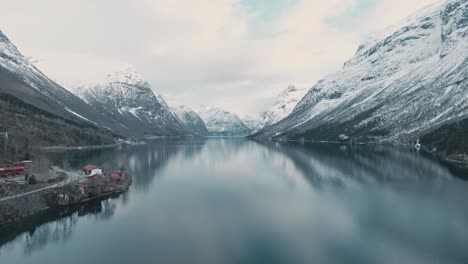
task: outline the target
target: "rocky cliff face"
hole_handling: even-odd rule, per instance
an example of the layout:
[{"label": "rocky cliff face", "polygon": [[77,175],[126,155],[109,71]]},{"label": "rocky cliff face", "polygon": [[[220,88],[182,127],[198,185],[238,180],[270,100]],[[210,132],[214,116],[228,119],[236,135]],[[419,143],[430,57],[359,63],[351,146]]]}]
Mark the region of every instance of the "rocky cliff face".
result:
[{"label": "rocky cliff face", "polygon": [[468,117],[468,2],[464,0],[450,0],[427,7],[408,18],[396,29],[384,32],[361,45],[353,58],[347,62],[339,72],[328,76],[316,84],[305,96],[286,119],[253,135],[254,138],[266,138],[308,140],[344,140],[386,142],[397,142],[413,140],[446,123],[452,122]]},{"label": "rocky cliff face", "polygon": [[161,97],[158,101],[158,95],[154,93],[150,85],[133,67],[129,67],[112,73],[108,75],[100,82],[77,86],[71,89],[95,110],[101,113],[108,119],[112,126],[111,129],[118,131],[123,134],[138,136],[146,135],[169,136],[182,136],[190,133],[185,125],[180,122],[169,110],[167,105]]},{"label": "rocky cliff face", "polygon": [[244,136],[248,135],[251,131],[236,114],[232,113],[216,107],[208,107],[197,111],[197,112],[203,120],[207,128],[211,135],[224,136]]}]

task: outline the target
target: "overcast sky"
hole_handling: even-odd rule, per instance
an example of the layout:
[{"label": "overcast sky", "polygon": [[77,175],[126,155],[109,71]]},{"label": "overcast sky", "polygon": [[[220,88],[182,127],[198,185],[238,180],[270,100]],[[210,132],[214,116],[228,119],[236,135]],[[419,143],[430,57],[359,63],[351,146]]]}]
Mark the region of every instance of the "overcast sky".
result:
[{"label": "overcast sky", "polygon": [[53,79],[63,83],[89,82],[104,76],[111,70],[130,64],[134,65],[152,85],[154,90],[169,98],[170,102],[187,105],[194,108],[202,104],[219,106],[242,114],[254,114],[267,108],[277,94],[290,84],[310,88],[318,80],[327,74],[338,70],[354,53],[360,43],[373,32],[393,24],[435,0],[131,0],[0,0],[1,10],[0,27],[25,55],[33,57],[39,67]]}]

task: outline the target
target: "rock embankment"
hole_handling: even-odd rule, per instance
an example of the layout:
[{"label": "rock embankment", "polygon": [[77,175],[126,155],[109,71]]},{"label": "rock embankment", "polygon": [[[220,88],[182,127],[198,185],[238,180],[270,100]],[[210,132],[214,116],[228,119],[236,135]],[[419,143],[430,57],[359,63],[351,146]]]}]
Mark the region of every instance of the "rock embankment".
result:
[{"label": "rock embankment", "polygon": [[0,226],[17,221],[21,219],[55,207],[64,206],[87,202],[92,200],[101,199],[127,191],[132,183],[132,178],[128,176],[116,181],[109,177],[103,176],[85,184],[81,184],[77,182],[60,187],[54,188],[4,201],[0,202]]}]

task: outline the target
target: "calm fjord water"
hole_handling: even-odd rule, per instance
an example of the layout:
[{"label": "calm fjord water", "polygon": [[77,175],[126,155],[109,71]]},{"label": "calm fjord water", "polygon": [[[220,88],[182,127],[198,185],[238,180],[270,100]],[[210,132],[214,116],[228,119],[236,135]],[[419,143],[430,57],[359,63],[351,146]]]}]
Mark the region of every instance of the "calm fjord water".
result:
[{"label": "calm fjord water", "polygon": [[241,139],[210,139],[198,141],[156,141],[146,145],[100,151],[56,153],[48,154],[51,160],[77,169],[85,163],[97,163],[108,168],[115,168],[124,163],[134,178],[134,183],[129,192],[110,200],[43,214],[0,230],[0,263],[117,263],[403,263],[468,263],[468,183],[454,176],[448,169],[418,153],[384,147],[266,143],[262,144]]}]

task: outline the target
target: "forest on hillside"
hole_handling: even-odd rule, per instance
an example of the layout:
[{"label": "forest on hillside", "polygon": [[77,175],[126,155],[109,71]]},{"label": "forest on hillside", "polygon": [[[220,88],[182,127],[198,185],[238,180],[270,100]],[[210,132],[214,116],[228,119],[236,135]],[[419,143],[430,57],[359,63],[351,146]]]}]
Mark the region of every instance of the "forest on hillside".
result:
[{"label": "forest on hillside", "polygon": [[462,120],[445,125],[437,129],[432,132],[425,135],[421,138],[421,143],[425,146],[429,148],[429,150],[434,150],[440,153],[447,155],[460,155],[468,153],[468,118]]},{"label": "forest on hillside", "polygon": [[11,159],[16,160],[28,158],[29,153],[34,147],[43,146],[82,146],[91,145],[112,144],[114,135],[110,132],[96,127],[88,123],[69,120],[45,111],[25,102],[14,96],[4,93],[0,93],[0,132],[4,133],[8,133],[8,137],[0,136],[0,159]]}]

